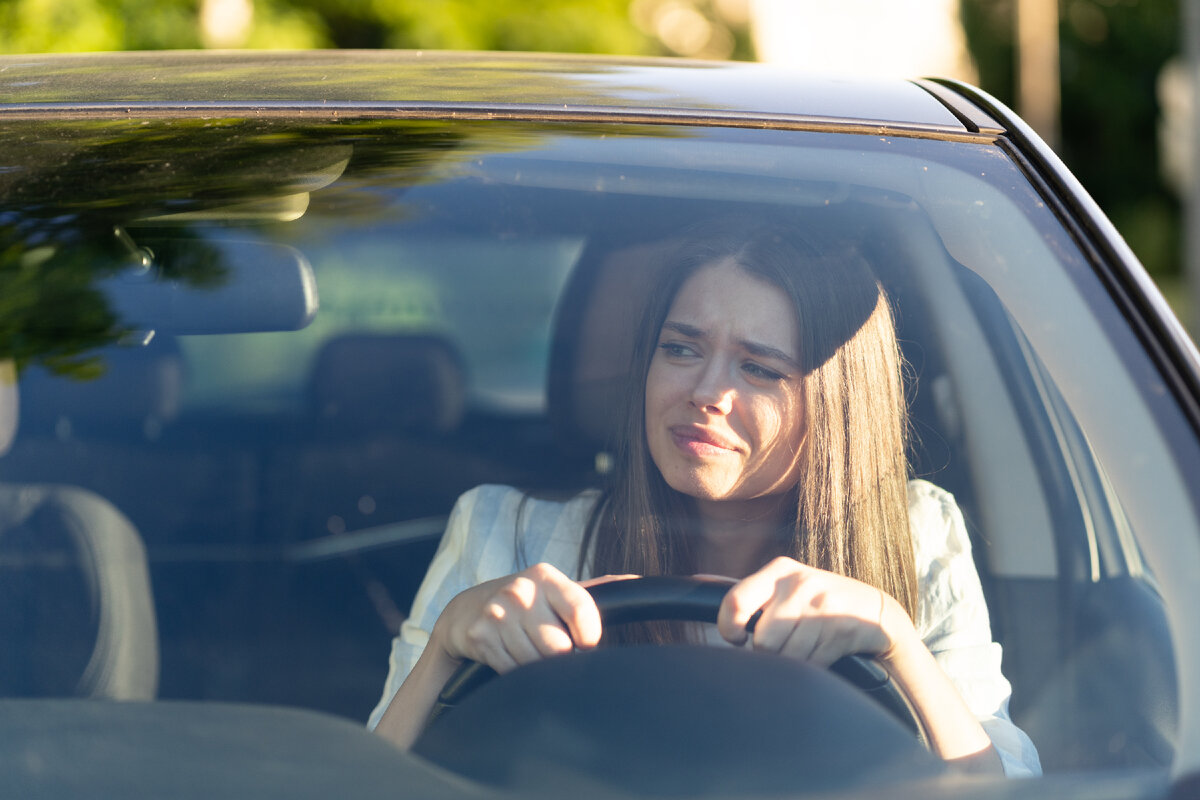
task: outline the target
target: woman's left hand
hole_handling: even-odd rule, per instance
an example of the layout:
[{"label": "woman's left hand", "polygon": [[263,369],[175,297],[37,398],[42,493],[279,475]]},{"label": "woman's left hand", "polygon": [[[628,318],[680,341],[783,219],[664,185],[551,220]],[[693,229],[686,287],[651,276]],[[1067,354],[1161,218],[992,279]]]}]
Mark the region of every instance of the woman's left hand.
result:
[{"label": "woman's left hand", "polygon": [[[777,653],[826,667],[847,654],[870,653],[884,666],[912,703],[926,730],[932,751],[970,771],[1003,772],[991,741],[917,634],[912,621],[898,601],[878,589],[851,578],[804,565],[792,559],[780,557],[735,584],[725,596],[718,615],[718,629],[723,637],[737,646],[750,640],[754,649]],[[746,631],[746,624],[761,610],[752,634]]]},{"label": "woman's left hand", "polygon": [[[874,654],[885,663],[901,641],[916,637],[912,622],[898,602],[878,589],[854,579],[805,565],[790,558],[780,557],[735,584],[726,595],[719,611],[718,628],[723,638],[735,645],[743,645],[749,638],[754,649],[777,653],[827,667],[843,656],[858,653]],[[747,632],[746,625],[760,611],[752,633]]]}]

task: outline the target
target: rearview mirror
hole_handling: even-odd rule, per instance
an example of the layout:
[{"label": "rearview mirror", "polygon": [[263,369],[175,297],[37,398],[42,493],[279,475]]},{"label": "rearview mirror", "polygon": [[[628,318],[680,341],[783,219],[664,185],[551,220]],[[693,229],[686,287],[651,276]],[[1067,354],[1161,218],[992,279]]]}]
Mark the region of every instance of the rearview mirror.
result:
[{"label": "rearview mirror", "polygon": [[[123,326],[138,331],[160,331],[173,334],[218,334],[300,330],[312,322],[320,305],[312,266],[301,252],[289,246],[264,242],[179,239],[143,240],[143,261],[103,281],[100,288]],[[178,276],[187,275],[186,283]]]}]

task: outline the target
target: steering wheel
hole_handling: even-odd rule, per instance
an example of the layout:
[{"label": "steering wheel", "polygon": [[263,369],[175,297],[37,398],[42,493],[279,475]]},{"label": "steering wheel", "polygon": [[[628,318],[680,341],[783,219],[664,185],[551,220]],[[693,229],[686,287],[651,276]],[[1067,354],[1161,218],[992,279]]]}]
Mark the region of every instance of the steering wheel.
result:
[{"label": "steering wheel", "polygon": [[[533,761],[550,774],[566,771],[652,794],[662,775],[672,775],[661,790],[674,794],[683,779],[699,794],[715,790],[714,776],[699,777],[708,765],[729,761],[728,747],[745,749],[733,756],[757,782],[770,779],[772,791],[802,777],[808,787],[818,786],[823,774],[831,788],[876,779],[886,771],[889,780],[905,770],[936,772],[941,763],[926,750],[927,737],[909,701],[879,664],[867,656],[846,656],[826,671],[792,659],[735,648],[674,645],[602,648],[527,664],[497,679],[493,669],[477,662],[464,662],[444,686],[414,752],[455,771],[488,783],[519,788]],[[604,625],[666,619],[714,623],[730,581],[677,577],[649,577],[608,582],[589,587]],[[660,766],[678,759],[689,752],[686,764],[675,765],[686,778]],[[666,719],[680,724],[653,735],[650,731]],[[764,727],[781,732],[765,741],[758,735]]]},{"label": "steering wheel", "polygon": [[[654,620],[677,620],[716,623],[720,605],[732,582],[713,578],[655,576],[605,582],[588,588],[598,608],[603,626]],[[922,745],[928,747],[928,736],[910,701],[880,665],[870,655],[848,655],[829,666],[831,670],[874,699],[914,734]],[[485,664],[466,659],[444,686],[430,715],[427,725],[457,705],[478,688],[496,677],[497,673]],[[752,632],[757,619],[757,614],[746,627]]]}]

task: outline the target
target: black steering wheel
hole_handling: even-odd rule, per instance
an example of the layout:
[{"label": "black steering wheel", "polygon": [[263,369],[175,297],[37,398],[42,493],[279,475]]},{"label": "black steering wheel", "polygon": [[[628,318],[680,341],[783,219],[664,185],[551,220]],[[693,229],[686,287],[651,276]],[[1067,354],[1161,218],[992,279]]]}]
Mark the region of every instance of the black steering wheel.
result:
[{"label": "black steering wheel", "polygon": [[[705,765],[725,761],[729,747],[746,749],[736,757],[744,767],[760,761],[773,773],[753,769],[755,783],[772,774],[772,791],[803,774],[806,786],[819,786],[822,774],[831,788],[917,770],[927,776],[940,762],[926,751],[927,737],[909,701],[879,664],[868,656],[845,656],[827,671],[793,660],[731,647],[675,646],[602,648],[524,665],[499,679],[489,666],[468,661],[447,681],[414,752],[457,772],[491,784],[520,788],[533,763],[552,774],[566,771],[639,791],[675,793],[683,781],[700,795],[719,786],[712,774],[701,780]],[[714,623],[730,581],[677,577],[653,577],[614,581],[589,587],[604,625],[666,619]],[[685,779],[661,765],[675,761],[689,754],[678,766]],[[780,731],[764,740],[762,729]],[[668,725],[661,733],[650,732],[659,724]],[[747,789],[744,782],[726,788]]]}]

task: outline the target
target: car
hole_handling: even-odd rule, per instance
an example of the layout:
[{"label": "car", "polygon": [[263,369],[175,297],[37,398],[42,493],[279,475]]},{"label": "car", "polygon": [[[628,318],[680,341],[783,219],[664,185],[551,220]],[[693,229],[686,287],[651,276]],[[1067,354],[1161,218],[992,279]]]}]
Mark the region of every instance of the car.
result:
[{"label": "car", "polygon": [[[1026,124],[985,92],[952,80],[845,80],[756,64],[502,53],[322,52],[161,52],[0,56],[0,766],[6,795],[26,797],[294,797],[725,796],[1179,798],[1200,795],[1200,356],[1142,267],[1084,189]],[[388,655],[460,495],[479,484],[500,484],[559,499],[602,484],[613,463],[612,430],[630,368],[631,332],[665,259],[696,226],[742,216],[852,241],[873,265],[893,304],[906,365],[911,475],[952,493],[965,518],[991,626],[1012,689],[1010,715],[1035,743],[1045,775],[1022,779],[957,775],[842,677],[814,670],[804,698],[748,653],[712,648],[609,648],[531,665],[456,696],[437,743],[402,752],[365,728],[388,674]],[[578,697],[600,698],[591,710],[570,716]]]}]

